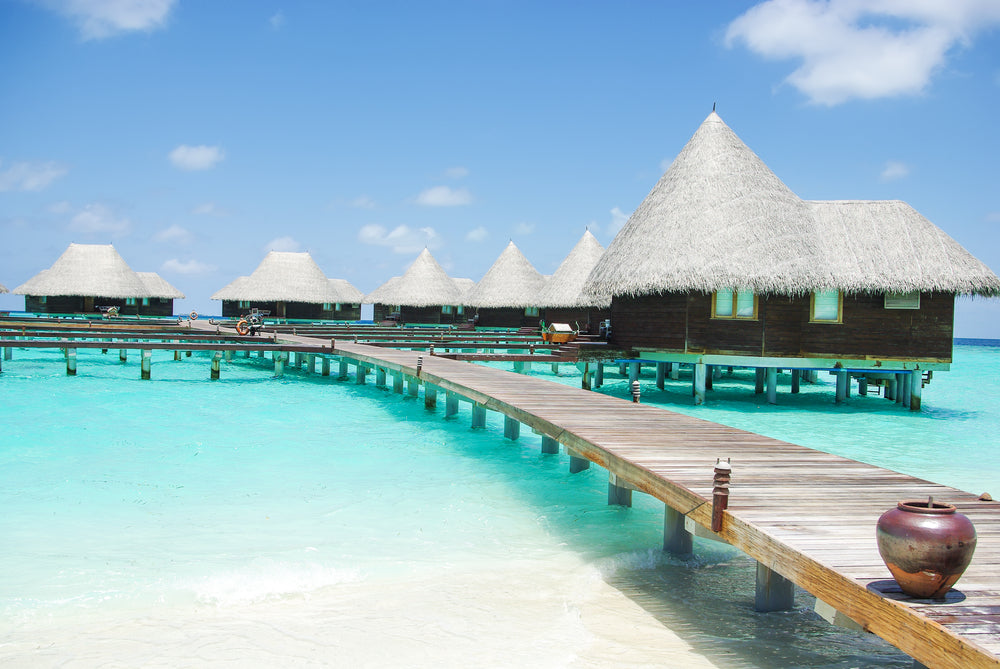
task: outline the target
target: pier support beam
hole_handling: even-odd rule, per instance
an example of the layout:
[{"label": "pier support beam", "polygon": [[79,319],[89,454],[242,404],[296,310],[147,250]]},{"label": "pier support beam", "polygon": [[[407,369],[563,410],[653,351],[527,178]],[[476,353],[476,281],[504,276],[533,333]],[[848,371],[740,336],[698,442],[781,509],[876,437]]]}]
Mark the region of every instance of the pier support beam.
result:
[{"label": "pier support beam", "polygon": [[848,376],[847,371],[839,370],[835,372],[836,382],[836,403],[840,404],[845,402],[847,398],[848,382]]},{"label": "pier support beam", "polygon": [[151,366],[152,350],[141,350],[141,367],[140,380],[151,380]]},{"label": "pier support beam", "polygon": [[393,372],[393,392],[399,394],[403,394],[403,376],[401,372]]},{"label": "pier support beam", "polygon": [[766,368],[766,389],[767,402],[770,404],[777,404],[777,368],[771,367]]},{"label": "pier support beam", "polygon": [[232,361],[233,357],[233,351],[231,350],[226,350],[225,353],[224,358],[227,363]]},{"label": "pier support beam", "polygon": [[798,394],[800,391],[800,382],[801,370],[797,369],[791,369],[791,394]]},{"label": "pier support beam", "polygon": [[608,505],[616,505],[628,507],[632,507],[632,488],[625,480],[621,479],[613,472],[609,472],[608,495]]},{"label": "pier support beam", "polygon": [[603,384],[603,378],[604,364],[599,362],[598,362],[596,367],[594,383],[594,388],[600,388]]},{"label": "pier support beam", "polygon": [[368,369],[365,365],[359,363],[356,366],[355,383],[359,385],[364,385],[366,381]]},{"label": "pier support beam", "polygon": [[431,384],[425,383],[424,386],[424,405],[425,409],[432,410],[436,409],[437,387]]},{"label": "pier support beam", "polygon": [[551,372],[555,375],[559,376],[559,363],[555,362],[554,362],[552,363],[551,364]]},{"label": "pier support beam", "polygon": [[706,372],[706,365],[702,363],[697,363],[694,365],[693,384],[693,392],[695,405],[700,405],[704,404],[706,387],[705,388]]},{"label": "pier support beam", "polygon": [[174,361],[179,361],[182,359],[181,352],[180,350],[175,350],[173,354],[173,357]]},{"label": "pier support beam", "polygon": [[910,393],[910,407],[911,411],[921,411],[921,399],[923,378],[921,372],[916,371],[911,374]]},{"label": "pier support beam", "polygon": [[385,368],[380,367],[376,367],[376,387],[386,387],[386,372]]},{"label": "pier support beam", "polygon": [[12,347],[3,347],[3,360],[8,360],[6,361],[12,360]]},{"label": "pier support beam", "polygon": [[546,454],[559,454],[559,442],[553,438],[546,435],[542,435],[541,444],[541,453]]},{"label": "pier support beam", "polygon": [[511,440],[515,440],[519,439],[520,429],[520,422],[513,418],[505,415],[504,420],[504,437]]},{"label": "pier support beam", "polygon": [[315,374],[316,368],[316,354],[306,354],[306,370],[308,374]]},{"label": "pier support beam", "polygon": [[755,611],[762,612],[782,611],[792,609],[794,604],[794,584],[763,564],[758,561],[756,573]]},{"label": "pier support beam", "polygon": [[661,390],[663,390],[665,385],[666,367],[666,363],[662,362],[656,362],[656,387]]},{"label": "pier support beam", "polygon": [[590,461],[585,458],[581,457],[575,452],[567,448],[567,453],[569,456],[569,471],[571,474],[580,472],[586,470],[590,467]]},{"label": "pier support beam", "polygon": [[640,373],[640,362],[629,362],[628,365],[628,376],[629,384],[639,379]]},{"label": "pier support beam", "polygon": [[406,377],[407,393],[410,397],[417,397],[419,390],[419,381],[416,377],[408,376]]},{"label": "pier support beam", "polygon": [[893,377],[887,380],[886,383],[884,395],[885,399],[890,400],[895,400],[897,394],[898,384],[897,379],[895,374]]},{"label": "pier support beam", "polygon": [[868,380],[867,376],[861,376],[858,380],[858,395],[863,396],[867,396],[868,390]]},{"label": "pier support beam", "polygon": [[339,362],[338,379],[342,380],[348,378],[348,362],[346,358],[340,358]]},{"label": "pier support beam", "polygon": [[764,392],[765,380],[765,369],[758,366],[755,370],[755,394],[761,394]]},{"label": "pier support beam", "polygon": [[284,373],[284,368],[287,357],[287,352],[275,352],[273,357],[274,359],[274,375],[277,377],[282,377]]},{"label": "pier support beam", "polygon": [[67,371],[67,375],[75,376],[77,371],[77,350],[69,347],[66,351]]},{"label": "pier support beam", "polygon": [[127,351],[125,348],[121,348],[119,353],[119,357],[121,362],[127,362]]},{"label": "pier support beam", "polygon": [[330,357],[323,356],[321,364],[321,376],[330,376]]},{"label": "pier support beam", "polygon": [[213,380],[217,380],[220,378],[222,353],[217,351],[212,355],[210,378]]},{"label": "pier support beam", "polygon": [[513,368],[515,373],[523,374],[527,373],[531,371],[531,361],[514,361]]},{"label": "pier support beam", "polygon": [[445,416],[446,418],[457,415],[459,404],[459,398],[458,394],[451,392],[446,392],[446,405]]},{"label": "pier support beam", "polygon": [[473,403],[472,408],[472,418],[471,425],[472,429],[484,429],[486,426],[486,409],[484,405],[477,403]]},{"label": "pier support beam", "polygon": [[668,373],[671,380],[679,380],[680,376],[680,363],[668,363],[669,367]]},{"label": "pier support beam", "polygon": [[585,390],[591,390],[591,385],[590,370],[589,363],[584,363],[584,367],[583,372],[581,378],[581,388]]},{"label": "pier support beam", "polygon": [[685,516],[665,503],[663,550],[677,557],[689,556],[693,554],[693,535],[685,529]]}]

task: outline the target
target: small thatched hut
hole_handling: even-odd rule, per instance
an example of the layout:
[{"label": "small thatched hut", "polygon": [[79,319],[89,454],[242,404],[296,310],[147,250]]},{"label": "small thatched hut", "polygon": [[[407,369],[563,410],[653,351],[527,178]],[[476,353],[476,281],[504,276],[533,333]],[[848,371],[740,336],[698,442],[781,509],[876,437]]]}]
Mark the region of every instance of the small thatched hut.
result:
[{"label": "small thatched hut", "polygon": [[538,295],[545,285],[547,279],[538,272],[511,241],[484,276],[465,297],[466,304],[476,309],[476,325],[483,327],[539,327],[540,313],[537,303]]},{"label": "small thatched hut", "polygon": [[275,318],[319,319],[343,319],[343,306],[348,304],[348,314],[360,308],[360,292],[348,283],[333,282],[324,275],[309,253],[270,251],[250,276],[239,277],[212,295],[211,299],[221,300],[223,304],[222,315],[226,317],[239,316],[254,308],[267,311]]},{"label": "small thatched hut", "polygon": [[393,277],[366,296],[365,301],[374,305],[374,319],[381,322],[389,313],[399,311],[401,322],[425,324],[451,323],[463,319],[462,292],[454,280],[448,277],[445,271],[433,257],[429,250],[424,248],[402,277]]},{"label": "small thatched hut", "polygon": [[618,234],[589,277],[587,291],[612,295],[612,342],[645,359],[770,367],[826,369],[947,369],[952,353],[954,303],[956,294],[1000,295],[1000,279],[985,265],[905,203],[896,201],[813,202],[801,200],[712,112]]},{"label": "small thatched hut", "polygon": [[50,268],[42,271],[14,290],[16,294],[25,294],[25,311],[41,313],[96,313],[115,306],[120,314],[166,316],[173,315],[173,300],[185,296],[155,273],[135,273],[112,245],[71,244]]},{"label": "small thatched hut", "polygon": [[541,317],[547,323],[568,323],[583,332],[597,333],[602,320],[610,317],[611,294],[591,295],[583,291],[588,276],[605,252],[600,242],[587,230],[551,277],[536,298],[536,304],[542,310]]}]

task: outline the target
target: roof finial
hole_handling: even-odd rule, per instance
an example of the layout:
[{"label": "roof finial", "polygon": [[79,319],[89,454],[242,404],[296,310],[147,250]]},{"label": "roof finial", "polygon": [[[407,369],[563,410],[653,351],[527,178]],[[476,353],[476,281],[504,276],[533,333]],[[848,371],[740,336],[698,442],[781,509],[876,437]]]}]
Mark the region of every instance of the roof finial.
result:
[{"label": "roof finial", "polygon": [[713,102],[713,110],[711,111],[715,112],[716,110],[716,102]]}]

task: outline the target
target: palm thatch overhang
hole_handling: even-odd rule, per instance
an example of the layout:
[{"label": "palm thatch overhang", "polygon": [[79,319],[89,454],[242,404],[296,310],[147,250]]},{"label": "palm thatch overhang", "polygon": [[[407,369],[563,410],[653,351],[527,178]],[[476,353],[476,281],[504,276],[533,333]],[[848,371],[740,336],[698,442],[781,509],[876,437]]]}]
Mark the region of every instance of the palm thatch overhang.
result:
[{"label": "palm thatch overhang", "polygon": [[142,298],[155,297],[139,275],[132,270],[112,245],[71,244],[49,268],[44,270],[14,289],[14,293],[28,296],[51,297],[71,296],[76,297],[97,296],[107,298]]},{"label": "palm thatch overhang", "polygon": [[1000,277],[941,230],[903,202],[887,201],[816,202],[800,200],[737,136],[715,112],[711,113],[627,222],[589,276],[585,290],[590,295],[637,296],[676,292],[710,293],[724,289],[751,290],[759,294],[800,295],[819,290],[872,293],[922,291],[991,296],[1000,295]]}]

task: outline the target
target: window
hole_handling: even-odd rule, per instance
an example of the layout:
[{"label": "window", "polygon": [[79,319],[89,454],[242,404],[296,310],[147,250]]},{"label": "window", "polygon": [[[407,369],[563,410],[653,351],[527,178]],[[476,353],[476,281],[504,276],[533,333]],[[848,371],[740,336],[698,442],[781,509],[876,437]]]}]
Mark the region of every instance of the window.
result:
[{"label": "window", "polygon": [[238,303],[238,307],[242,309],[243,308],[250,308],[250,301],[246,300],[239,300]]},{"label": "window", "polygon": [[38,299],[40,304],[46,304],[47,300],[47,296],[39,296]]},{"label": "window", "polygon": [[713,295],[712,313],[714,318],[757,320],[757,296],[750,290],[739,290],[723,289],[716,291]]},{"label": "window", "polygon": [[338,312],[341,311],[342,311],[342,303],[335,303],[334,306],[334,310]]},{"label": "window", "polygon": [[450,305],[442,305],[442,314],[452,314],[453,312],[453,307]]},{"label": "window", "polygon": [[838,323],[842,322],[842,297],[840,291],[836,290],[828,290],[826,291],[817,291],[812,294],[811,301],[811,313],[810,320],[813,322],[819,322]]},{"label": "window", "polygon": [[146,297],[142,298],[142,305],[145,306],[149,306],[150,302],[150,298]]},{"label": "window", "polygon": [[132,297],[128,297],[125,301],[126,306],[132,306],[136,305],[136,298]]},{"label": "window", "polygon": [[525,307],[525,316],[533,317],[537,317],[539,314],[539,307]]},{"label": "window", "polygon": [[323,311],[333,311],[334,307],[333,303],[323,303],[322,308]]},{"label": "window", "polygon": [[464,306],[460,305],[456,307],[456,312],[459,316],[464,314]]},{"label": "window", "polygon": [[920,295],[919,291],[909,291],[911,292],[893,293],[886,293],[884,303],[884,309],[920,309]]}]

